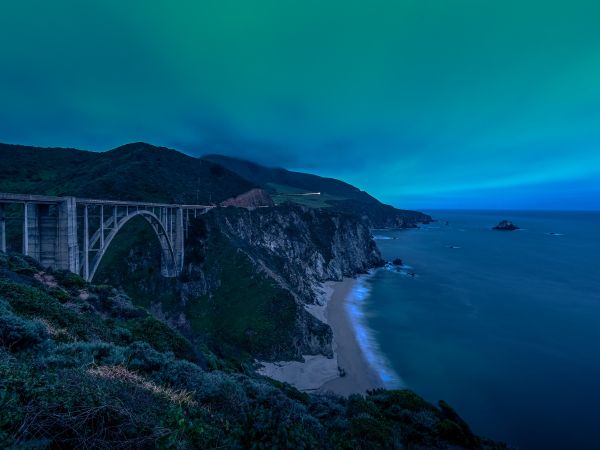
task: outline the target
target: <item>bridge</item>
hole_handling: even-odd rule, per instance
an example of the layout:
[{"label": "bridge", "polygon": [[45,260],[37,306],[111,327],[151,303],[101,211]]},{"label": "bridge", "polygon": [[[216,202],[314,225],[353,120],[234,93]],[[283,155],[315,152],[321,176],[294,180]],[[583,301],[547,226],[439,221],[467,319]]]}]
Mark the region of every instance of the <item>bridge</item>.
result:
[{"label": "bridge", "polygon": [[7,252],[7,205],[16,204],[22,213],[19,218],[22,222],[22,253],[36,259],[42,266],[60,270],[67,270],[80,275],[87,281],[92,281],[103,257],[112,241],[122,228],[132,219],[139,216],[148,222],[156,235],[161,246],[161,274],[166,277],[174,277],[182,273],[184,261],[184,245],[188,232],[190,219],[206,212],[215,207],[208,205],[190,205],[121,201],[35,195],[0,193],[0,251]]}]

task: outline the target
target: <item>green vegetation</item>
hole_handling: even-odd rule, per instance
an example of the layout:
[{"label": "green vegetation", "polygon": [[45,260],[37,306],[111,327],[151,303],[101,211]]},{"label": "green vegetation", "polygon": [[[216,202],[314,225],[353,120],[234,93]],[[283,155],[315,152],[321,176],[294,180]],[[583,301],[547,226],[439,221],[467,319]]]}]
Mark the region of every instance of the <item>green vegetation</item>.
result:
[{"label": "green vegetation", "polygon": [[[155,307],[168,317],[180,317],[183,313],[190,325],[189,336],[194,340],[200,339],[221,356],[237,363],[256,357],[270,358],[276,355],[294,357],[292,344],[294,337],[297,305],[290,292],[274,284],[273,280],[259,271],[249,257],[219,231],[218,225],[204,218],[192,221],[185,259],[188,265],[188,270],[181,279],[170,279],[160,276],[160,249],[154,233],[143,219],[130,222],[113,241],[94,280],[103,284],[112,284],[124,290],[138,306],[149,308]],[[199,270],[203,271],[201,277],[211,288],[199,292],[195,286]],[[182,290],[186,290],[186,303],[181,302]]]},{"label": "green vegetation", "polygon": [[380,203],[367,193],[349,184],[339,180],[331,178],[327,178],[305,173],[295,172],[280,168],[273,168],[267,167],[245,160],[219,155],[209,155],[204,157],[205,160],[211,161],[227,168],[259,186],[275,186],[278,191],[277,186],[282,186],[286,189],[290,187],[297,189],[300,192],[322,192],[340,199],[351,199],[366,202]]},{"label": "green vegetation", "polygon": [[312,208],[330,208],[335,201],[340,200],[344,200],[344,198],[331,195],[327,193],[320,193],[317,195],[306,195],[307,191],[291,186],[289,186],[273,183],[267,183],[266,186],[271,193],[272,198],[275,204],[278,205],[289,202]]},{"label": "green vegetation", "polygon": [[50,149],[0,144],[0,192],[24,193],[95,198],[180,203],[200,203],[219,202],[252,189],[255,185],[219,165],[183,154],[176,151],[135,142],[107,152],[98,153],[69,149]]},{"label": "green vegetation", "polygon": [[160,273],[161,261],[161,251],[156,234],[147,221],[141,217],[134,217],[125,226],[114,238],[101,262],[95,277],[95,282],[103,284],[110,284],[125,290],[138,306],[149,308],[153,304],[161,304],[168,308],[174,301],[177,295],[178,279],[162,277]]},{"label": "green vegetation", "polygon": [[[68,149],[41,149],[0,144],[0,191],[168,202],[195,203],[219,202],[266,183],[279,202],[303,203],[311,209],[288,205],[252,211],[221,207],[192,222],[185,256],[186,272],[175,280],[160,276],[160,250],[154,233],[143,219],[132,220],[113,241],[92,285],[69,272],[45,271],[30,258],[0,253],[0,448],[325,448],[358,449],[403,448],[418,449],[505,448],[475,436],[466,424],[445,402],[435,407],[409,391],[375,391],[345,399],[330,395],[307,395],[285,384],[255,375],[254,358],[298,358],[301,340],[309,336],[312,345],[327,348],[332,331],[303,310],[298,297],[306,294],[306,267],[292,259],[317,255],[327,263],[333,262],[332,240],[339,225],[361,243],[360,251],[339,256],[335,263],[347,263],[347,270],[363,269],[379,259],[376,252],[365,258],[374,244],[367,227],[340,211],[371,217],[372,223],[385,223],[399,211],[340,181],[257,166],[246,175],[205,160],[189,157],[174,151],[138,143],[100,154]],[[11,248],[18,247],[18,208],[9,208]],[[317,199],[289,194],[308,191],[325,192]],[[404,226],[426,217],[415,213],[410,217],[403,213]],[[280,243],[277,252],[264,250],[276,240]]]},{"label": "green vegetation", "polygon": [[226,371],[213,369],[221,363],[210,352],[194,353],[186,339],[139,308],[132,305],[128,298],[111,287],[90,285],[73,275],[60,272],[43,272],[32,260],[15,255],[0,254],[0,447],[26,448],[343,448],[379,449],[384,448],[438,449],[457,448],[506,448],[475,436],[450,407],[443,402],[438,409],[409,391],[373,391],[364,396],[354,395],[347,399],[325,395],[306,395],[287,385],[230,368]]},{"label": "green vegetation", "polygon": [[[330,208],[336,211],[353,214],[362,218],[367,218],[373,228],[399,227],[414,227],[417,223],[430,221],[431,217],[420,212],[397,209],[389,205],[383,204],[367,193],[345,182],[331,178],[327,178],[305,173],[295,172],[280,168],[270,168],[245,160],[219,155],[208,155],[203,158],[221,165],[270,192],[276,205],[288,202],[314,208]],[[305,196],[293,194],[305,193],[320,192],[319,196]]]},{"label": "green vegetation", "polygon": [[221,342],[253,355],[267,357],[274,355],[290,355],[295,329],[296,303],[290,292],[277,286],[263,274],[257,271],[246,254],[233,247],[220,233],[214,232],[207,241],[206,258],[203,264],[219,281],[218,287],[212,292],[190,300],[187,305],[186,314],[189,318],[194,332],[212,336],[216,345]]}]

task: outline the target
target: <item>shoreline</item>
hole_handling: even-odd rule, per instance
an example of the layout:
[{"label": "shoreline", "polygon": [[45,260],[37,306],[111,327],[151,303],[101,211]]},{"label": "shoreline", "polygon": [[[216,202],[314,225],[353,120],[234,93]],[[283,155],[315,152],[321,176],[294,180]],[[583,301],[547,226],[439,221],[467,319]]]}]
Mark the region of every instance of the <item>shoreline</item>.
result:
[{"label": "shoreline", "polygon": [[332,392],[336,394],[346,396],[356,393],[365,393],[367,390],[384,387],[383,382],[375,370],[369,363],[357,339],[356,332],[348,311],[348,302],[358,281],[353,278],[344,278],[342,282],[336,283],[326,309],[326,318],[333,331],[333,338],[334,352],[337,358],[338,366],[345,371],[345,376],[340,376],[323,384],[319,390],[321,392]]},{"label": "shoreline", "polygon": [[[322,355],[304,355],[305,362],[291,361],[286,361],[271,363],[261,362],[262,367],[257,372],[263,375],[290,384],[303,391],[324,393],[329,392],[339,395],[346,396],[356,393],[365,393],[367,390],[384,387],[384,383],[376,371],[369,363],[361,348],[356,335],[356,331],[348,312],[348,302],[358,281],[357,279],[345,277],[341,282],[326,282],[322,284],[323,294],[323,305],[308,305],[307,311],[330,326],[333,332],[333,358],[328,358]],[[344,376],[340,376],[340,369],[344,370]]]}]

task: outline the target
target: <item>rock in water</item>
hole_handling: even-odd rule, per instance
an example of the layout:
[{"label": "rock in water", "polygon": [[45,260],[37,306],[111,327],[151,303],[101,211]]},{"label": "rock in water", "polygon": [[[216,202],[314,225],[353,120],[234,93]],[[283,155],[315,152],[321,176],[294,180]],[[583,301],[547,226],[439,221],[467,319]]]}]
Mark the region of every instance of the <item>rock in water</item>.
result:
[{"label": "rock in water", "polygon": [[507,220],[502,220],[494,227],[493,228],[494,230],[507,231],[513,231],[519,229],[519,227]]}]

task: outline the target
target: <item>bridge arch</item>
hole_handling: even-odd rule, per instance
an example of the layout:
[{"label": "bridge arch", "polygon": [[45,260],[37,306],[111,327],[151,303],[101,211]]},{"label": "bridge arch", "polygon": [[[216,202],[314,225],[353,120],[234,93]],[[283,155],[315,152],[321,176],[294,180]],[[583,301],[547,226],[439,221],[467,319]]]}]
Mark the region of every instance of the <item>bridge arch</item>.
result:
[{"label": "bridge arch", "polygon": [[[147,221],[153,230],[159,242],[161,249],[161,272],[163,276],[168,277],[176,276],[180,270],[178,263],[178,257],[182,250],[175,248],[178,240],[172,231],[170,233],[161,219],[152,211],[144,209],[128,211],[125,215],[119,218],[111,218],[105,223],[106,229],[110,231],[103,239],[103,243],[90,261],[87,277],[85,273],[82,274],[88,281],[92,281],[98,269],[103,258],[110,247],[111,242],[128,223],[133,219],[137,217],[141,217]],[[90,244],[92,248],[96,242],[100,240],[100,234],[103,231],[99,230],[91,237]],[[85,271],[85,261],[81,263],[82,271]],[[113,225],[116,219],[116,227]]]},{"label": "bridge arch", "polygon": [[87,282],[92,280],[111,242],[129,221],[139,216],[146,220],[154,230],[161,247],[161,274],[166,277],[175,277],[183,271],[185,237],[190,223],[190,217],[194,218],[213,209],[215,205],[174,204],[96,199],[25,194],[0,193],[0,251],[6,251],[6,220],[4,212],[6,205],[17,204],[22,205],[22,214],[23,233],[22,238],[23,254],[32,257],[45,267],[60,270],[66,270],[81,275]]}]

